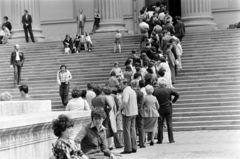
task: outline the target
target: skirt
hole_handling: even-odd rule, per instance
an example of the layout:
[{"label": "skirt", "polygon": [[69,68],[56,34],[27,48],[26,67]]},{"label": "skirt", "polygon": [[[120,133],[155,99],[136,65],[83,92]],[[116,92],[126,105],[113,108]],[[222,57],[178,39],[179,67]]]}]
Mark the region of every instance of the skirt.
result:
[{"label": "skirt", "polygon": [[117,45],[121,43],[121,39],[120,38],[116,38],[115,40],[115,44],[117,44]]},{"label": "skirt", "polygon": [[144,132],[153,132],[157,129],[158,121],[158,117],[146,117],[148,118],[143,118],[144,128]]}]

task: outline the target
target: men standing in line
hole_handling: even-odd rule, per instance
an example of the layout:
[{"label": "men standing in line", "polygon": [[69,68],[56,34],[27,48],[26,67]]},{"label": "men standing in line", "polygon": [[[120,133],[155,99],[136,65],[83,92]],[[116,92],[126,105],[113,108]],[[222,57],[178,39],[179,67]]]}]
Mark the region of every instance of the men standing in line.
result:
[{"label": "men standing in line", "polygon": [[137,98],[135,91],[129,86],[129,81],[128,79],[124,79],[120,86],[123,90],[122,97],[122,104],[120,107],[120,112],[122,112],[123,129],[124,145],[124,151],[120,154],[125,154],[136,153],[137,151],[136,132],[135,123],[136,119],[136,115],[138,115],[138,111]]},{"label": "men standing in line", "polygon": [[70,84],[69,81],[70,80],[72,79],[72,76],[70,72],[65,65],[61,65],[60,68],[60,69],[57,73],[57,81],[60,87],[59,88],[59,92],[62,102],[62,103],[65,107],[68,103],[68,97]]},{"label": "men standing in line", "polygon": [[29,32],[32,42],[35,42],[32,30],[32,19],[31,15],[29,15],[27,10],[24,10],[24,15],[22,16],[23,30],[24,28],[26,42],[29,42],[28,36],[28,32]]},{"label": "men standing in line", "polygon": [[[160,106],[160,109],[158,110],[161,117],[160,119],[159,117],[158,132],[158,144],[162,144],[163,136],[163,126],[164,120],[166,121],[167,125],[167,129],[168,133],[169,143],[173,143],[175,142],[174,140],[172,126],[172,103],[174,103],[178,100],[179,96],[179,94],[174,90],[170,88],[166,88],[167,82],[166,83],[166,79],[163,78],[158,81],[159,85],[160,86],[156,88],[153,95],[156,96],[157,99]],[[174,96],[174,98],[172,101],[172,96]]]},{"label": "men standing in line", "polygon": [[14,46],[15,50],[16,51],[12,52],[10,60],[10,67],[13,68],[14,68],[14,87],[16,84],[19,85],[21,78],[21,69],[23,66],[24,60],[25,60],[23,52],[20,51],[20,46],[17,44]]},{"label": "men standing in line", "polygon": [[12,26],[10,22],[8,21],[8,17],[6,16],[3,17],[4,23],[3,21],[2,27],[3,29],[3,26],[6,26],[11,33],[12,27]]},{"label": "men standing in line", "polygon": [[79,16],[78,14],[76,21],[77,19],[77,34],[79,35],[83,35],[84,33],[84,28],[86,20],[86,15],[83,14],[83,10],[81,10],[83,9],[79,10]]},{"label": "men standing in line", "polygon": [[138,86],[138,82],[139,83],[137,80],[133,80],[132,82],[131,80],[131,84],[132,88],[135,92],[137,96],[138,113],[138,115],[136,117],[136,127],[138,131],[139,137],[139,144],[140,148],[145,148],[144,143],[144,139],[143,126],[144,126],[142,114],[143,112],[143,108],[144,96],[143,92],[141,92]]}]

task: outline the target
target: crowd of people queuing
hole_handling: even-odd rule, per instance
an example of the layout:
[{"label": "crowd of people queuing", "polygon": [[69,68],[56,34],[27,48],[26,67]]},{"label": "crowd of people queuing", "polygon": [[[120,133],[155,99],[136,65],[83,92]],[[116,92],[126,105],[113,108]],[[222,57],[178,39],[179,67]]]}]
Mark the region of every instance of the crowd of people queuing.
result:
[{"label": "crowd of people queuing", "polygon": [[[60,84],[60,95],[62,98],[62,102],[66,107],[66,111],[83,111],[92,110],[91,116],[92,122],[82,128],[79,131],[73,142],[68,136],[72,130],[73,124],[70,118],[63,115],[53,122],[53,128],[55,135],[59,137],[54,146],[54,154],[56,158],[61,158],[61,155],[71,156],[68,158],[116,158],[117,154],[110,152],[114,148],[125,148],[121,154],[137,153],[137,147],[144,148],[148,142],[152,147],[155,143],[155,137],[157,137],[157,144],[162,144],[163,140],[163,129],[167,127],[169,143],[175,143],[172,127],[172,110],[173,104],[178,100],[179,96],[173,86],[176,82],[175,76],[177,75],[177,71],[182,69],[181,58],[182,52],[181,41],[185,34],[185,29],[180,17],[176,16],[175,18],[177,22],[173,27],[173,19],[169,14],[164,3],[155,3],[157,4],[141,9],[139,19],[139,26],[141,34],[140,43],[140,56],[137,50],[132,50],[132,54],[126,59],[124,72],[122,71],[119,62],[115,62],[112,69],[109,74],[109,78],[104,86],[88,83],[86,91],[79,88],[74,88],[71,93],[72,98],[69,102],[67,96],[69,89],[69,81],[72,77],[66,66],[62,65],[57,75],[59,86]],[[121,49],[120,43],[121,39],[121,35],[117,29],[114,41],[115,41],[114,53],[119,46],[119,53]],[[63,147],[64,153],[59,153],[59,148]],[[55,129],[57,130],[62,129],[60,134],[55,133]],[[58,124],[61,120],[65,121]],[[98,143],[95,139],[98,138]],[[67,93],[61,93],[66,91]]]}]

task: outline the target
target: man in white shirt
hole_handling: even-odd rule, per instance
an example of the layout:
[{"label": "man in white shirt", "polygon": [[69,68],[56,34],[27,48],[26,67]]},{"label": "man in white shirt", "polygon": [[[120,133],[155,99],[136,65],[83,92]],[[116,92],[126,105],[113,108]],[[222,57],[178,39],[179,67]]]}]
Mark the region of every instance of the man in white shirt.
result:
[{"label": "man in white shirt", "polygon": [[69,81],[70,80],[72,79],[72,75],[71,75],[70,71],[68,71],[66,66],[61,64],[60,69],[57,73],[57,81],[60,87],[59,88],[59,94],[61,98],[62,102],[62,103],[65,107],[68,103],[68,97],[70,84]]},{"label": "man in white shirt", "polygon": [[79,10],[79,15],[78,15],[76,20],[77,22],[77,34],[80,35],[84,35],[84,28],[86,20],[86,15],[83,14],[83,10],[81,10],[83,9]]},{"label": "man in white shirt", "polygon": [[140,43],[140,50],[143,46],[142,45],[143,42],[147,41],[148,37],[148,34],[149,26],[146,22],[146,19],[142,19],[142,21],[139,25],[140,30],[141,34]]},{"label": "man in white shirt", "polygon": [[124,146],[124,151],[121,153],[123,154],[137,153],[136,132],[135,122],[136,120],[136,115],[138,115],[138,111],[137,98],[135,91],[129,86],[129,81],[128,79],[124,79],[120,86],[123,90],[122,97],[122,104],[119,109],[122,114],[123,128]]},{"label": "man in white shirt", "polygon": [[96,97],[95,91],[94,93],[93,90],[94,85],[92,83],[88,83],[87,86],[87,90],[88,88],[86,96],[86,100],[88,103],[92,111],[93,108],[92,105],[92,100],[95,96]]},{"label": "man in white shirt", "polygon": [[14,86],[16,86],[16,84],[19,85],[21,78],[21,69],[23,66],[24,60],[25,60],[23,52],[20,51],[20,47],[17,43],[14,47],[15,51],[13,52],[12,52],[10,60],[10,67],[13,68],[14,68]]}]

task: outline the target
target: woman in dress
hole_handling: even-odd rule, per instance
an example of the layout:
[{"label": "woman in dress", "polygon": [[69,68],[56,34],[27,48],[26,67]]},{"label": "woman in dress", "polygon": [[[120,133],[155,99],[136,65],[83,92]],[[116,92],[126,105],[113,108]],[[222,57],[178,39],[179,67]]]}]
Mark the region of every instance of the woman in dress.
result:
[{"label": "woman in dress", "polygon": [[168,43],[166,52],[168,64],[171,72],[171,78],[173,85],[175,82],[175,74],[176,76],[175,67],[175,60],[176,62],[174,55],[172,51],[173,45],[169,44]]},{"label": "woman in dress", "polygon": [[98,9],[95,9],[94,12],[94,21],[93,28],[91,33],[93,34],[99,27],[101,17],[100,13]]},{"label": "woman in dress", "polygon": [[158,122],[159,112],[158,114],[159,105],[157,100],[155,96],[152,95],[152,94],[154,90],[153,86],[149,85],[148,85],[145,87],[147,95],[145,96],[143,104],[143,114],[144,128],[144,132],[152,132],[150,145],[153,146],[154,144],[155,130],[156,132]]},{"label": "woman in dress", "polygon": [[92,50],[92,43],[93,45],[91,38],[87,33],[86,31],[84,34],[87,50],[87,51],[91,52]]},{"label": "woman in dress", "polygon": [[66,107],[66,111],[75,111],[90,110],[89,104],[88,104],[86,100],[85,100],[81,97],[82,95],[82,93],[80,89],[75,87],[72,91],[72,98],[68,103]]},{"label": "woman in dress", "polygon": [[80,144],[81,145],[81,149],[89,158],[90,159],[116,159],[116,156],[108,149],[106,141],[106,129],[103,125],[103,123],[107,115],[106,115],[105,111],[101,107],[97,107],[92,110],[91,116],[92,122],[81,128],[74,140],[76,144]]},{"label": "woman in dress", "polygon": [[117,80],[118,78],[119,80],[124,78],[123,73],[120,67],[119,68],[119,64],[120,63],[116,62],[115,61],[114,66],[110,72],[110,74],[113,72],[115,72]]},{"label": "woman in dress", "polygon": [[127,78],[130,82],[132,80],[134,72],[133,72],[131,67],[129,66],[127,66],[124,72],[123,73],[123,74],[126,80]]},{"label": "woman in dress", "polygon": [[73,126],[74,126],[73,122],[70,118],[65,115],[59,115],[57,119],[53,120],[52,124],[52,128],[54,132],[55,136],[59,137],[58,138],[56,142],[53,146],[53,153],[54,155],[50,158],[53,159],[90,159],[85,155],[83,153],[75,144],[70,138],[73,134]]}]

